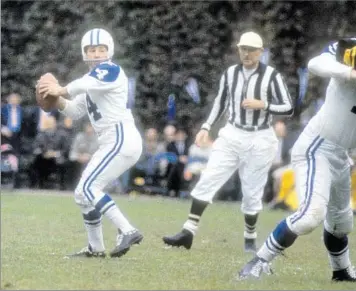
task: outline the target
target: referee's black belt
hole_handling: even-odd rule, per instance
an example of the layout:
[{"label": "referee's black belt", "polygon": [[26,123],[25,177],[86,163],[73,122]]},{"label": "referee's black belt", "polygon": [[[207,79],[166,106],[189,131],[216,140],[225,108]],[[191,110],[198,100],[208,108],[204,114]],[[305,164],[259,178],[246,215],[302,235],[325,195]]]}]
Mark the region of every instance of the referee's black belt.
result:
[{"label": "referee's black belt", "polygon": [[228,122],[237,128],[242,129],[242,130],[252,132],[267,129],[270,127],[268,124],[266,124],[259,126],[243,125],[241,125],[231,121]]}]

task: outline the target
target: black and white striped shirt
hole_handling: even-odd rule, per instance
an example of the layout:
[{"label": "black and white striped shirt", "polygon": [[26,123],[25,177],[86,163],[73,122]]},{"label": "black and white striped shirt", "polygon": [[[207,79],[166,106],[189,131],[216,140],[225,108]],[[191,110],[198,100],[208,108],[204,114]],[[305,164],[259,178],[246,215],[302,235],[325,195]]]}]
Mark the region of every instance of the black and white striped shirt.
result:
[{"label": "black and white striped shirt", "polygon": [[[255,71],[249,76],[245,76],[243,66],[241,65],[235,65],[230,67],[225,71],[220,80],[220,86],[218,94],[215,99],[213,107],[207,121],[203,124],[202,128],[209,130],[212,125],[223,115],[226,109],[229,109],[229,117],[228,121],[233,124],[242,127],[257,127],[266,128],[270,125],[272,118],[271,114],[278,115],[291,115],[293,111],[292,101],[287,87],[280,73],[275,69],[260,62]],[[264,101],[267,105],[265,110],[244,109],[241,104],[244,99],[258,99]]]}]

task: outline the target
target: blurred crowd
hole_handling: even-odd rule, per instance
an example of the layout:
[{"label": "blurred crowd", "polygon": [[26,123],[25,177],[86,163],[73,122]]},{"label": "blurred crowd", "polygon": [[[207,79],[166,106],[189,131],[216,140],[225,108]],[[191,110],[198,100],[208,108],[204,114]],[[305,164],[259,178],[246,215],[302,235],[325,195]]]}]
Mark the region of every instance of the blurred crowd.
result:
[{"label": "blurred crowd", "polygon": [[[1,171],[3,186],[18,188],[28,188],[74,190],[81,173],[98,146],[97,137],[89,121],[84,119],[81,123],[74,123],[71,119],[56,112],[47,113],[37,106],[21,106],[21,95],[15,94],[9,95],[2,105],[1,112]],[[212,149],[213,139],[209,140],[205,146],[199,147],[194,144],[194,138],[200,127],[192,128],[187,128],[180,124],[173,121],[158,127],[142,128],[143,144],[143,151],[140,159],[135,166],[110,185],[108,190],[119,193],[128,193],[135,192],[184,198],[188,197],[190,191],[198,180],[208,161]],[[270,203],[275,208],[281,208],[292,209],[298,203],[294,190],[294,178],[290,168],[290,152],[303,127],[319,108],[322,101],[318,100],[317,104],[312,103],[310,107],[299,120],[287,119],[276,120],[273,125],[279,141],[278,151],[269,174],[269,178],[265,190],[264,201]],[[241,200],[241,192],[238,171],[236,171],[219,192],[216,197],[222,200]],[[349,155],[356,160],[356,150]]]}]

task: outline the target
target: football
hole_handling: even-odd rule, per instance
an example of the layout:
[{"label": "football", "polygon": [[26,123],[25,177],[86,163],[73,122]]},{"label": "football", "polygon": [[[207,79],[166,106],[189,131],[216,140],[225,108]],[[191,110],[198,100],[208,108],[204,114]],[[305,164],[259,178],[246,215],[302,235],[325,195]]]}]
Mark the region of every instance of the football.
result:
[{"label": "football", "polygon": [[[36,86],[36,100],[38,105],[46,112],[48,112],[54,109],[57,101],[58,97],[49,95],[45,98],[43,98],[43,95],[39,93],[39,88],[40,87]],[[39,83],[40,82],[43,81],[47,81],[59,83],[58,82],[57,80],[52,74],[48,73],[40,77]]]}]

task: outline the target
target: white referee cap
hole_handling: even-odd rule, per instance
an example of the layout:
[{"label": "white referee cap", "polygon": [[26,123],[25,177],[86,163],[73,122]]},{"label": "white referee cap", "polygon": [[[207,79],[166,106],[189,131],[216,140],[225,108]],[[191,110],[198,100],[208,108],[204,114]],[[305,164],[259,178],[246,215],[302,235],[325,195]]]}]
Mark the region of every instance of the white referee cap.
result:
[{"label": "white referee cap", "polygon": [[254,32],[247,32],[241,35],[239,43],[237,45],[238,47],[243,46],[245,46],[257,48],[263,48],[263,42],[261,36]]}]

